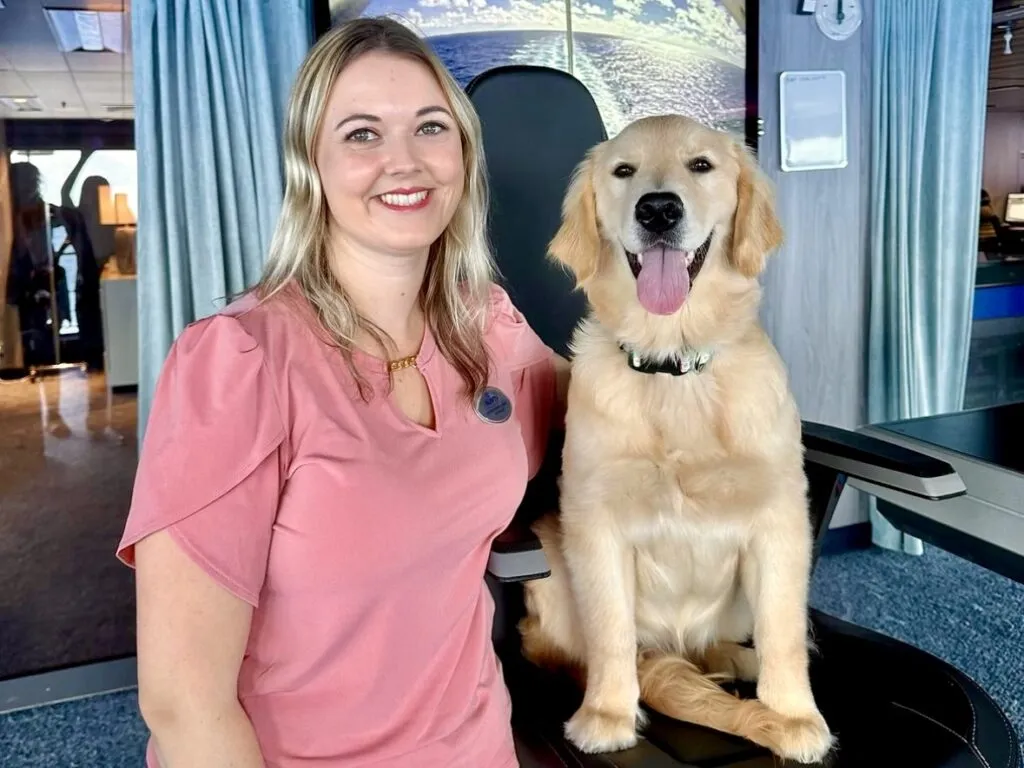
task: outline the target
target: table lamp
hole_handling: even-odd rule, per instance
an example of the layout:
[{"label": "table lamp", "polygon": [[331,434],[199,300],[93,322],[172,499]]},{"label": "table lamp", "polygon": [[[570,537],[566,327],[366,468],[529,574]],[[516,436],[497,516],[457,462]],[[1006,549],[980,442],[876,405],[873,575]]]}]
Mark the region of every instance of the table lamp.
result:
[{"label": "table lamp", "polygon": [[112,196],[109,185],[100,185],[97,189],[99,200],[99,218],[102,225],[114,226],[114,260],[119,274],[132,275],[136,273],[136,219],[129,206],[126,193],[117,193]]}]

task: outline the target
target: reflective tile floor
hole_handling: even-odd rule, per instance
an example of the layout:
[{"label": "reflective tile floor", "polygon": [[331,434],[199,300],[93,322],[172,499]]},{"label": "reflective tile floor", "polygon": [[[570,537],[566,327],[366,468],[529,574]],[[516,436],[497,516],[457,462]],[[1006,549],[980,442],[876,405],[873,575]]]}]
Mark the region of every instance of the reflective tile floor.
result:
[{"label": "reflective tile floor", "polygon": [[134,611],[132,572],[113,558],[129,505],[137,457],[135,395],[114,394],[108,399],[104,376],[74,371],[33,381],[0,381],[0,644],[0,679],[77,663],[131,654],[134,649]]}]

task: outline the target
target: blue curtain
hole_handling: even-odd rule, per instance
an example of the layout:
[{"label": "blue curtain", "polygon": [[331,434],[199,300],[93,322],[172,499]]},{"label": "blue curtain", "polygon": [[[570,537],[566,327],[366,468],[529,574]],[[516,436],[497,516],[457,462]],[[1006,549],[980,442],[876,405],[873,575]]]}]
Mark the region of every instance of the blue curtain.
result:
[{"label": "blue curtain", "polygon": [[[872,58],[872,123],[870,243],[871,252],[868,413],[871,423],[961,410],[967,369],[975,277],[992,8],[991,0],[874,0],[874,52]],[[870,505],[873,541],[881,546],[914,554],[923,552],[921,540],[900,533]]]},{"label": "blue curtain", "polygon": [[283,194],[283,167],[280,149],[281,127],[292,78],[312,42],[312,0],[134,0],[132,7],[136,147],[138,160],[138,265],[139,353],[138,433],[143,435],[156,379],[172,341],[189,322],[215,312],[224,303],[217,301],[250,286],[259,276]]}]

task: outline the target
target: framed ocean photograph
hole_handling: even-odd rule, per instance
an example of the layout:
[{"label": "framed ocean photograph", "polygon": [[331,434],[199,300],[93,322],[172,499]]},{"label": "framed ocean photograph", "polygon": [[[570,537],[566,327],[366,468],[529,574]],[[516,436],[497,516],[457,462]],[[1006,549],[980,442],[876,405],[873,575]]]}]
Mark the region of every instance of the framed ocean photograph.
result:
[{"label": "framed ocean photograph", "polygon": [[473,77],[489,69],[508,64],[527,64],[554,67],[571,73],[587,86],[597,103],[609,135],[614,135],[630,121],[650,114],[678,112],[744,137],[750,146],[757,147],[757,2],[745,0],[317,0],[316,23],[318,34],[347,19],[365,15],[387,15],[403,19],[424,35],[463,88]]},{"label": "framed ocean photograph", "polygon": [[747,110],[745,0],[571,0],[571,71],[591,92],[601,112],[609,135],[614,135],[631,120],[647,115],[665,112],[683,113],[711,126],[745,135]]}]

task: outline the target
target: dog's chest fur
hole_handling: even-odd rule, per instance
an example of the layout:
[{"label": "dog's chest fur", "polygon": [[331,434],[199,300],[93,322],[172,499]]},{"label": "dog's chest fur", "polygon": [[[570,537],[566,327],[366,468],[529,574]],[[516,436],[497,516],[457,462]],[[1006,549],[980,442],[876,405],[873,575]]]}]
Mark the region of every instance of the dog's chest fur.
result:
[{"label": "dog's chest fur", "polygon": [[[746,552],[759,513],[788,478],[790,467],[800,468],[799,457],[779,459],[791,449],[793,413],[773,355],[747,349],[721,352],[703,371],[679,375],[639,373],[627,367],[624,354],[609,340],[589,339],[577,348],[573,366],[582,401],[598,413],[570,410],[565,468],[574,475],[573,487],[597,487],[616,498],[615,523],[635,552],[637,628],[646,643],[698,653],[717,639],[745,640],[752,630],[751,612],[741,588],[743,570],[752,567]],[[580,499],[581,508],[598,499]]]},{"label": "dog's chest fur", "polygon": [[708,526],[690,536],[663,536],[634,545],[636,584],[635,618],[638,634],[643,644],[666,648],[685,654],[700,653],[718,640],[745,641],[752,633],[752,613],[742,590],[742,569],[749,566],[743,556],[746,541],[743,532],[717,526]]},{"label": "dog's chest fur", "polygon": [[631,455],[654,463],[664,470],[673,472],[684,490],[689,481],[704,485],[698,476],[707,471],[728,475],[727,465],[740,461],[746,474],[761,455],[771,460],[765,463],[778,467],[774,448],[791,442],[793,426],[799,423],[773,350],[744,347],[719,349],[705,369],[680,375],[638,372],[628,367],[626,354],[612,338],[589,334],[578,336],[573,375],[582,391],[580,398],[588,411],[579,421],[597,421],[586,427],[608,452],[617,458]]}]

